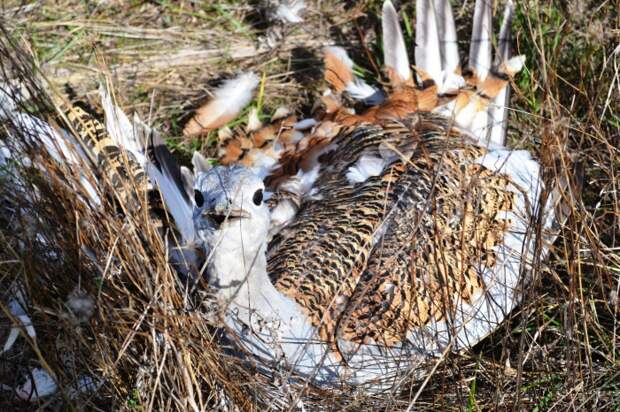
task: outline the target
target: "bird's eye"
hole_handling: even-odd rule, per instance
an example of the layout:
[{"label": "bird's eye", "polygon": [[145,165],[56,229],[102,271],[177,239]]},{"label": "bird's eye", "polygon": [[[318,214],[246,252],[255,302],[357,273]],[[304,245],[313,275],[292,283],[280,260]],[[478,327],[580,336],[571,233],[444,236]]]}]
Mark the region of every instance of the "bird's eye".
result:
[{"label": "bird's eye", "polygon": [[253,201],[255,205],[260,206],[263,200],[263,191],[262,189],[258,189],[254,194],[253,197]]},{"label": "bird's eye", "polygon": [[194,191],[194,199],[196,204],[199,208],[203,206],[204,202],[204,198],[202,192],[196,189]]}]

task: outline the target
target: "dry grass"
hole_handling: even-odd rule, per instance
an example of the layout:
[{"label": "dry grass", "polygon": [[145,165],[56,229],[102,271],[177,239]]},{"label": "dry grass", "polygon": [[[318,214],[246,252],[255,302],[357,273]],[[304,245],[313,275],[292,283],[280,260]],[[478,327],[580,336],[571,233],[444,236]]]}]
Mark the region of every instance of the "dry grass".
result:
[{"label": "dry grass", "polygon": [[[501,329],[464,355],[451,355],[442,360],[429,380],[410,382],[387,394],[375,395],[307,388],[302,392],[306,410],[402,410],[441,409],[620,410],[620,99],[620,5],[617,0],[600,2],[520,1],[515,26],[517,51],[527,55],[527,70],[519,76],[511,105],[510,144],[532,150],[547,166],[548,178],[575,178],[574,163],[583,165],[583,188],[569,205],[572,211],[548,260],[540,264],[523,303]],[[29,176],[42,190],[33,203],[21,205],[42,217],[37,229],[57,250],[55,259],[32,233],[24,233],[20,214],[2,214],[0,283],[4,289],[17,277],[27,284],[38,339],[0,356],[0,382],[12,385],[29,366],[46,365],[66,388],[85,370],[106,380],[96,393],[72,400],[58,396],[38,405],[42,409],[109,410],[236,409],[294,408],[295,387],[285,387],[230,356],[216,343],[218,332],[183,292],[184,288],[167,266],[162,241],[150,228],[147,217],[138,212],[119,220],[112,205],[99,215],[83,207],[59,177],[51,187],[31,171]],[[345,5],[334,1],[312,2],[304,25],[290,29],[276,48],[256,47],[266,32],[264,18],[253,5],[162,0],[153,2],[61,0],[57,2],[3,2],[1,12],[11,37],[28,42],[42,73],[61,94],[69,82],[76,97],[98,107],[97,85],[104,75],[112,79],[121,105],[129,112],[135,110],[165,133],[182,161],[189,150],[177,140],[192,108],[207,98],[212,83],[243,68],[265,74],[264,97],[254,103],[267,115],[282,103],[307,114],[321,89],[319,47],[330,41],[346,46],[369,80],[378,81],[380,60],[376,43],[378,0]],[[77,287],[96,301],[96,312],[88,322],[78,322],[67,308],[67,298]],[[2,67],[28,67],[27,56],[20,56],[2,39]],[[39,92],[30,109],[62,123],[49,101]],[[460,38],[466,39],[471,3],[456,9]],[[0,392],[0,408],[31,410],[33,405],[14,401],[8,392]],[[209,140],[188,144],[211,153]],[[401,7],[410,18],[414,4]],[[99,268],[85,253],[96,253]],[[59,170],[55,176],[72,176],[67,170]],[[286,393],[276,401],[270,395]],[[26,69],[21,77],[32,78]]]}]

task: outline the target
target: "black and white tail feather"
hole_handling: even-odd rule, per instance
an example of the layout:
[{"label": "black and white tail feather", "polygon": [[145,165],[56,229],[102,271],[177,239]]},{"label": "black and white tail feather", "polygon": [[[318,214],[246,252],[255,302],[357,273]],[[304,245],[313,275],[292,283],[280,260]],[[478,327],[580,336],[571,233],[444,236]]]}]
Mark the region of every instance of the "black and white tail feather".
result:
[{"label": "black and white tail feather", "polygon": [[[439,95],[456,93],[465,86],[458,50],[455,25],[451,6],[447,0],[416,0],[415,67],[433,79],[437,86]],[[469,55],[468,67],[476,74],[479,82],[483,82],[491,70],[495,70],[504,64],[510,64],[518,67],[517,72],[523,63],[522,57],[511,61],[510,30],[514,9],[512,0],[506,2],[495,61],[492,57],[492,15],[491,6],[488,1],[478,0],[475,5],[475,11]],[[384,62],[392,83],[397,85],[412,80],[412,75],[406,47],[397,12],[390,1],[386,1],[383,6],[382,26],[383,34]],[[467,112],[461,118],[465,118],[464,127],[481,141],[499,145],[505,144],[506,126],[508,110],[509,87],[505,87],[491,101],[483,113]],[[454,109],[454,105],[445,105],[437,108],[437,112],[450,116]],[[417,81],[424,80],[418,76]]]}]

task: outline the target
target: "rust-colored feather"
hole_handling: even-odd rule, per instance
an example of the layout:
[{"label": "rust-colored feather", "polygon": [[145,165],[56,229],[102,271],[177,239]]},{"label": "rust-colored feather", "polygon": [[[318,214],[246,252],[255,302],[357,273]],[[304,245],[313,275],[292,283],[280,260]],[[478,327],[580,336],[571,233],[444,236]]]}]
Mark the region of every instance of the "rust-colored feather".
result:
[{"label": "rust-colored feather", "polygon": [[332,50],[328,48],[325,51],[324,57],[325,73],[325,79],[339,94],[346,90],[347,85],[353,81],[353,74],[351,68]]}]

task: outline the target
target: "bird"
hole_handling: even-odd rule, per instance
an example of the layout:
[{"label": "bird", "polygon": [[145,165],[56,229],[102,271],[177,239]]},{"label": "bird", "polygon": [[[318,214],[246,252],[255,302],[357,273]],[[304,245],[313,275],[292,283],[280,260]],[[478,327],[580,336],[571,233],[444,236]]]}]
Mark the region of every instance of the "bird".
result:
[{"label": "bird", "polygon": [[[122,187],[117,200],[126,210],[149,184],[158,189],[180,237],[180,246],[201,263],[190,269],[214,292],[228,337],[243,352],[275,371],[280,370],[320,385],[352,385],[382,388],[448,351],[468,350],[498,328],[520,301],[536,260],[545,257],[556,235],[553,228],[558,219],[553,208],[561,200],[560,189],[543,185],[541,165],[526,151],[505,147],[508,83],[524,64],[523,57],[509,57],[512,2],[507,1],[495,62],[491,62],[491,6],[488,1],[476,0],[468,67],[460,67],[451,7],[447,0],[417,0],[415,64],[412,71],[395,7],[387,0],[382,7],[383,51],[389,85],[386,93],[356,77],[345,50],[332,46],[324,50],[328,89],[322,97],[323,109],[312,118],[299,121],[289,114],[277,117],[268,124],[226,137],[220,164],[212,167],[200,154],[194,154],[193,172],[177,166],[158,133],[135,117],[131,120],[111,102],[110,93],[102,93],[107,134],[76,109],[67,114],[74,128],[89,132],[79,145],[113,187]],[[244,72],[237,77],[244,86],[227,81],[224,92],[215,94],[218,104],[207,104],[185,133],[190,136],[221,126],[238,114],[257,84],[257,77]],[[369,106],[359,114],[342,102],[349,97]],[[538,220],[542,227],[540,240],[530,230]],[[133,182],[135,193],[127,192],[126,181]],[[86,192],[93,179],[86,179],[81,190]]]},{"label": "bird", "polygon": [[[279,365],[320,385],[346,384],[379,387],[392,384],[403,374],[448,351],[467,350],[497,329],[519,303],[530,278],[534,260],[545,257],[554,238],[555,206],[562,198],[559,186],[545,187],[540,164],[528,152],[505,147],[508,84],[524,63],[523,56],[510,57],[510,25],[515,6],[507,1],[495,62],[491,61],[491,3],[476,0],[468,67],[460,67],[451,7],[447,0],[417,0],[415,67],[411,70],[396,10],[389,0],[382,7],[383,51],[390,89],[386,95],[354,76],[347,54],[340,48],[326,48],[326,79],[331,88],[323,96],[325,111],[316,117],[312,129],[288,144],[281,144],[275,135],[270,144],[247,141],[221,164],[193,174],[192,223],[206,255],[206,280],[224,309],[224,324],[243,350],[272,366]],[[370,100],[370,108],[359,114],[340,102],[345,93],[358,100]],[[536,221],[542,222],[542,237],[537,240],[530,232]],[[172,179],[164,187],[175,191]],[[265,163],[260,153],[273,159]]]}]

